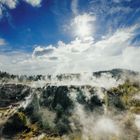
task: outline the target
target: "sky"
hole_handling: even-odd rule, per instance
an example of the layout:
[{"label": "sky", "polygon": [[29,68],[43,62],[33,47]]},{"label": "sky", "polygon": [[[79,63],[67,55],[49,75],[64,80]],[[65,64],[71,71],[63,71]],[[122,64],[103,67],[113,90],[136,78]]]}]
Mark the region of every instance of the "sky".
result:
[{"label": "sky", "polygon": [[47,74],[68,73],[91,72],[119,68],[128,69],[136,71],[140,71],[140,1],[138,0],[0,0],[0,70],[15,74],[25,74],[29,75],[38,74]]}]

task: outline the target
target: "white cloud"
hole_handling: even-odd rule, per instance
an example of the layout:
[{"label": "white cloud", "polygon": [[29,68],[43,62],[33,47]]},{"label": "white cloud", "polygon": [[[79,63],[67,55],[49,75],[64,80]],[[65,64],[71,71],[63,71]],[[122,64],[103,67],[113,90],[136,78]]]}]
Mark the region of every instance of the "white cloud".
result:
[{"label": "white cloud", "polygon": [[18,0],[0,0],[0,5],[5,5],[9,7],[11,9],[17,8],[16,7],[16,6],[18,2]]},{"label": "white cloud", "polygon": [[95,32],[94,29],[95,31],[94,22],[96,21],[96,17],[93,15],[87,13],[83,13],[85,14],[75,16],[75,18],[71,21],[71,25],[70,30],[74,31],[73,32],[72,34],[79,37],[84,37],[89,36]]},{"label": "white cloud", "polygon": [[0,0],[0,17],[1,19],[5,10],[6,12],[8,6],[9,9],[13,9],[16,8],[17,4],[18,4],[18,0]]},{"label": "white cloud", "polygon": [[77,15],[78,13],[78,0],[72,0],[71,7],[71,9],[74,15]]},{"label": "white cloud", "polygon": [[25,1],[34,7],[36,7],[40,6],[42,0],[25,0]]},{"label": "white cloud", "polygon": [[121,12],[124,14],[125,14],[129,13],[133,11],[133,9],[129,7],[118,6],[110,8],[109,13],[111,14],[115,14]]},{"label": "white cloud", "polygon": [[[13,9],[16,8],[17,4],[20,3],[21,0],[0,0],[0,15],[1,17],[3,15],[3,11],[7,9],[7,6],[9,9]],[[31,5],[31,6],[36,7],[40,6],[40,5],[42,1],[43,0],[22,0],[24,1]]]},{"label": "white cloud", "polygon": [[2,15],[2,8],[0,4],[0,18]]},{"label": "white cloud", "polygon": [[5,40],[1,38],[0,39],[0,46],[3,46],[7,44]]},{"label": "white cloud", "polygon": [[9,69],[12,73],[31,74],[36,74],[43,73],[41,74],[54,73],[68,73],[87,72],[91,72],[101,70],[106,70],[114,68],[122,68],[140,71],[140,64],[139,66],[140,58],[140,48],[130,45],[130,43],[134,35],[134,32],[136,28],[136,27],[137,26],[129,28],[125,28],[118,30],[113,34],[102,39],[96,42],[93,41],[95,40],[91,37],[86,37],[82,39],[77,38],[73,41],[67,44],[61,41],[59,41],[57,45],[53,46],[49,46],[43,47],[39,46],[34,49],[33,54],[29,54],[28,58],[26,54],[22,55],[19,53],[10,56],[8,55],[0,55],[0,67],[4,70],[9,71]]},{"label": "white cloud", "polygon": [[114,3],[119,3],[124,2],[122,1],[129,2],[133,0],[113,0]]},{"label": "white cloud", "polygon": [[35,57],[47,55],[52,54],[55,48],[51,46],[49,46],[46,48],[44,48],[39,46],[35,48],[33,52],[33,55],[31,56]]}]

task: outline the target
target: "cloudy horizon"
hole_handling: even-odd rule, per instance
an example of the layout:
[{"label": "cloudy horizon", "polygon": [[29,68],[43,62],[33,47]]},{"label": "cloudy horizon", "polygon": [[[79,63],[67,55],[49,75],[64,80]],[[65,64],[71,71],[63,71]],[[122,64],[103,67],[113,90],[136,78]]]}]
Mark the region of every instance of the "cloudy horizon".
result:
[{"label": "cloudy horizon", "polygon": [[113,69],[116,68],[128,69],[136,71],[140,71],[140,27],[139,23],[140,7],[139,9],[140,4],[139,0],[88,0],[63,0],[63,2],[59,0],[0,0],[0,70],[16,74],[44,74],[69,73],[90,72]]}]

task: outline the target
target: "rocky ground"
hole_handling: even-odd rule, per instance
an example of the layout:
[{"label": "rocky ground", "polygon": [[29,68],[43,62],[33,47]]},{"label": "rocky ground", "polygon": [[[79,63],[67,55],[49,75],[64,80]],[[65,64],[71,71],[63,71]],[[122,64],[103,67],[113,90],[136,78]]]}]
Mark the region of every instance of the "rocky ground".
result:
[{"label": "rocky ground", "polygon": [[125,70],[118,70],[98,72],[91,74],[65,74],[54,76],[49,75],[47,76],[19,76],[11,75],[1,72],[0,77],[0,138],[4,140],[40,140],[140,140],[140,77],[139,73]]}]

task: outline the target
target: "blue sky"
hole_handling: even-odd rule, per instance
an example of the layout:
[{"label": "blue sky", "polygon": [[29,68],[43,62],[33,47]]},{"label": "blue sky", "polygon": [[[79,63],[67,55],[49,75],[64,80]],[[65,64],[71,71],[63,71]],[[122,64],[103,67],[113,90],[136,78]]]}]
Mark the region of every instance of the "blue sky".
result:
[{"label": "blue sky", "polygon": [[[0,0],[0,43],[1,65],[2,69],[8,71],[9,67],[5,66],[6,63],[11,65],[12,68],[20,63],[19,70],[25,72],[25,71],[21,68],[26,66],[21,66],[22,61],[32,61],[33,69],[36,73],[44,73],[47,69],[42,62],[49,66],[53,71],[57,71],[61,72],[61,68],[56,66],[62,63],[62,67],[69,66],[65,69],[69,69],[69,67],[74,67],[73,72],[76,72],[80,69],[79,66],[82,63],[81,60],[85,52],[87,51],[86,55],[88,56],[88,50],[101,43],[106,40],[111,48],[109,49],[116,48],[113,51],[116,57],[116,52],[120,56],[122,52],[127,51],[122,48],[118,49],[122,44],[118,46],[118,45],[121,40],[123,44],[129,47],[132,46],[137,49],[139,49],[140,39],[140,29],[139,25],[140,21],[140,0]],[[89,71],[89,69],[94,71],[98,70],[114,68],[112,65],[115,62],[118,63],[118,60],[115,58],[114,62],[111,61],[109,66],[105,67],[100,67],[95,64],[91,69],[90,66],[84,66],[83,71]],[[66,50],[61,52],[61,46],[65,46],[69,51],[68,47],[76,52],[80,52],[80,55],[71,53],[69,57],[59,57],[65,54],[70,53]],[[139,71],[138,63],[135,66],[128,64],[125,66],[119,62],[119,64],[115,67],[123,68],[128,68],[133,69]],[[99,52],[98,50],[95,55],[95,50],[92,50],[93,52],[90,59],[93,63],[97,63],[92,57],[97,55]],[[116,35],[116,39],[120,38],[116,44],[110,44],[114,41],[110,40]],[[75,49],[78,45],[81,46],[86,46],[84,49],[80,47],[76,51]],[[41,63],[35,62],[34,57],[37,57]],[[36,70],[34,63],[41,67]],[[20,60],[15,60],[17,53]],[[74,65],[72,65],[73,59],[76,60]],[[131,34],[125,36],[126,31]],[[8,54],[13,58],[8,58]],[[7,62],[4,61],[4,60],[6,56]],[[101,62],[97,62],[99,63],[103,63],[101,57]],[[126,40],[120,39],[122,38],[126,38]],[[96,70],[92,68],[96,66]],[[15,74],[16,72],[14,69],[13,71]],[[28,69],[26,72],[27,74],[29,70]],[[73,57],[72,60],[69,58]],[[63,59],[67,62],[62,61]],[[100,51],[103,49],[101,47]],[[28,67],[28,64],[25,65]]]}]

